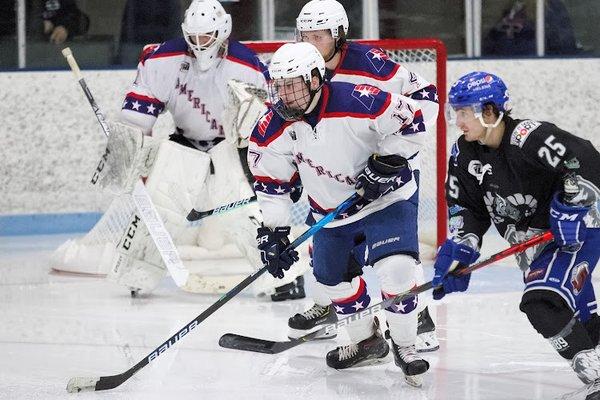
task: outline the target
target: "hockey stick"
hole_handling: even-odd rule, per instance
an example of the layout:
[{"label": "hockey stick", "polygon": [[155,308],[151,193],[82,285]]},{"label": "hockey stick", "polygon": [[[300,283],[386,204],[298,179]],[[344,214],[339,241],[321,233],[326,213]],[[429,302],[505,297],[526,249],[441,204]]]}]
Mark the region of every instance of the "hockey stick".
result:
[{"label": "hockey stick", "polygon": [[[134,186],[132,194],[132,198],[136,206],[143,221],[147,227],[152,239],[159,251],[160,255],[177,286],[183,287],[188,280],[189,272],[180,259],[178,252],[155,207],[141,179],[139,179]],[[107,137],[110,135],[110,129],[103,114],[92,95],[87,84],[73,55],[71,50],[67,46],[62,52],[80,85],[101,126],[104,133]]]},{"label": "hockey stick", "polygon": [[[432,282],[430,281],[419,286],[417,286],[392,298],[387,299],[381,302],[342,319],[335,323],[324,326],[318,330],[303,336],[297,339],[282,341],[273,341],[243,336],[229,333],[222,336],[219,341],[219,345],[226,348],[270,354],[277,354],[307,342],[314,340],[319,336],[337,331],[340,327],[345,326],[355,321],[372,315],[387,308],[392,305],[426,291],[432,288]],[[547,242],[553,239],[552,233],[548,231],[542,234],[533,237],[523,242],[515,244],[504,250],[480,262],[454,272],[458,274],[467,274],[493,263],[506,257],[523,251],[529,248],[542,243]]]},{"label": "hockey stick", "polygon": [[[67,386],[67,391],[71,393],[83,391],[95,391],[113,389],[123,383],[141,369],[157,358],[212,314],[253,282],[260,276],[268,270],[266,265],[249,276],[228,292],[180,330],[168,339],[135,365],[126,371],[120,374],[110,376],[94,377],[75,377],[70,379]],[[360,197],[355,193],[336,208],[325,216],[319,221],[313,225],[291,243],[288,247],[292,249],[296,248],[301,244],[334,219],[338,215],[342,213],[354,204]]]},{"label": "hockey stick", "polygon": [[257,200],[257,196],[255,194],[254,196],[229,203],[210,210],[203,211],[199,211],[192,209],[189,213],[186,218],[190,223],[189,225],[194,225],[193,222],[197,221],[203,218],[210,216],[227,212],[240,207],[244,206]]}]

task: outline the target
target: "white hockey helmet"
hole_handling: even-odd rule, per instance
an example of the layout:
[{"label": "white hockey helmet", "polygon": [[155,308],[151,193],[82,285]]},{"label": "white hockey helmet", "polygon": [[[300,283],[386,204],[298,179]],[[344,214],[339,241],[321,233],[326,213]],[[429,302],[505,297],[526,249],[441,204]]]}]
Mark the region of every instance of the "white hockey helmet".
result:
[{"label": "white hockey helmet", "polygon": [[[316,94],[319,92],[324,81],[325,71],[325,61],[317,49],[312,44],[304,42],[286,43],[275,52],[268,67],[271,80],[269,84],[269,96],[274,109],[286,120],[298,120],[311,107]],[[312,78],[315,74],[315,69],[320,81],[319,87],[311,88]]]},{"label": "white hockey helmet", "polygon": [[224,48],[224,43],[230,35],[232,30],[232,23],[231,16],[227,14],[220,2],[216,0],[194,0],[186,11],[183,23],[181,25],[185,40],[197,59],[198,65],[201,71],[205,71],[209,69],[223,56]]},{"label": "white hockey helmet", "polygon": [[307,31],[326,30],[330,30],[333,38],[337,39],[341,37],[340,27],[342,28],[344,37],[347,35],[349,27],[349,21],[344,7],[337,0],[310,0],[301,10],[296,20],[296,27],[297,33]]}]

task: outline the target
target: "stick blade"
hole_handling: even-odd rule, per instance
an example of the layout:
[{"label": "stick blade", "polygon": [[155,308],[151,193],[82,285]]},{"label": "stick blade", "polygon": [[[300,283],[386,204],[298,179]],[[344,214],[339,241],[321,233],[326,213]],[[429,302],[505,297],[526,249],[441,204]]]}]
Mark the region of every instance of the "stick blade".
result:
[{"label": "stick blade", "polygon": [[83,391],[95,391],[97,382],[101,379],[98,378],[86,377],[74,377],[69,380],[66,390],[70,393],[77,393]]},{"label": "stick blade", "polygon": [[239,350],[256,352],[268,354],[276,354],[274,347],[277,342],[255,338],[230,333],[226,333],[220,338],[219,343],[221,347]]},{"label": "stick blade", "polygon": [[193,222],[198,220],[201,218],[202,214],[201,212],[196,210],[193,207],[192,209],[188,214],[186,218],[188,222]]}]

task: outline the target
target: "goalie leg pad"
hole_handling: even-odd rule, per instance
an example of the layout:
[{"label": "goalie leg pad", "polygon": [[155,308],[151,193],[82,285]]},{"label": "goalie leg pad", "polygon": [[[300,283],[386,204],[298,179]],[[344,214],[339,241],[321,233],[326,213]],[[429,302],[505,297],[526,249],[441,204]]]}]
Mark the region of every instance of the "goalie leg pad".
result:
[{"label": "goalie leg pad", "polygon": [[523,296],[520,306],[521,311],[526,314],[531,324],[544,338],[548,339],[551,344],[560,355],[566,359],[570,360],[580,351],[593,348],[594,345],[583,325],[579,320],[574,317],[574,313],[560,295],[548,290],[534,290],[526,292]]},{"label": "goalie leg pad", "polygon": [[138,289],[144,292],[150,292],[156,288],[166,273],[166,268],[154,243],[146,227],[138,216],[134,215],[123,237],[119,243],[116,250],[113,254],[110,267],[107,274],[107,279],[130,288]]},{"label": "goalie leg pad", "polygon": [[207,153],[181,145],[172,141],[163,141],[160,145],[153,168],[146,182],[147,189],[167,228],[171,225],[185,226],[187,213],[194,207],[196,200],[204,188],[205,182],[210,170],[210,157]]}]

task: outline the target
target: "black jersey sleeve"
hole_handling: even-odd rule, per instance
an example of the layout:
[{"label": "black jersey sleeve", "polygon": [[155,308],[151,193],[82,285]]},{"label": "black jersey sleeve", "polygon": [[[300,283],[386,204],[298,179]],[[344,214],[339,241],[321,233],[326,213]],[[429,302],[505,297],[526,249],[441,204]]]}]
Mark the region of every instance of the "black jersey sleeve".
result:
[{"label": "black jersey sleeve", "polygon": [[557,174],[557,178],[561,178],[566,173],[573,172],[592,182],[598,187],[600,183],[599,171],[600,167],[600,155],[591,142],[559,128],[554,124],[529,120],[524,120],[519,122],[510,134],[510,144],[521,148],[525,157],[533,163],[553,173]]},{"label": "black jersey sleeve", "polygon": [[476,178],[468,172],[469,162],[476,158],[470,155],[467,143],[460,139],[453,145],[448,167],[448,173],[445,188],[449,214],[449,231],[459,242],[465,242],[472,247],[479,249],[482,243],[482,237],[491,225],[490,218],[483,200],[483,195],[479,184]]}]

